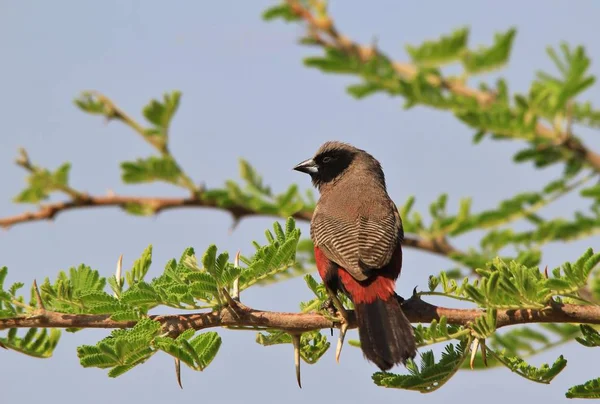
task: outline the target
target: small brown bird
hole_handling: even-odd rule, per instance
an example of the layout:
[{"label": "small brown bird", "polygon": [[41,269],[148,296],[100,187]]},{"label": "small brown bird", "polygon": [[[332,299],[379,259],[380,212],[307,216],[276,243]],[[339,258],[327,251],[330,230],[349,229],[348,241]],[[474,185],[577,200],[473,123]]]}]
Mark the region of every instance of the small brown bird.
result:
[{"label": "small brown bird", "polygon": [[[342,142],[330,141],[321,146],[314,157],[298,164],[293,169],[311,175],[313,185],[319,189],[320,197],[311,221],[311,237],[314,243],[315,257],[318,271],[334,303],[343,316],[345,312],[336,296],[340,290],[354,303],[362,350],[366,358],[374,363],[383,371],[416,356],[416,346],[412,326],[404,314],[394,290],[396,280],[401,272],[402,260],[401,242],[403,238],[402,223],[397,208],[387,193],[384,175],[380,163],[367,152]],[[343,323],[340,332],[340,341],[336,355],[338,360],[346,328]]]}]

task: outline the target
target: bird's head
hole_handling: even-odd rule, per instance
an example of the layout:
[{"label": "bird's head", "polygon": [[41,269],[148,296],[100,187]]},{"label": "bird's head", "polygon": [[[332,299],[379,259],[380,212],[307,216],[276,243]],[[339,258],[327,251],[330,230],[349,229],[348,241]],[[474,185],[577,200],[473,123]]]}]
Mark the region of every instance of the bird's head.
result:
[{"label": "bird's head", "polygon": [[312,158],[306,160],[296,165],[293,169],[310,175],[314,186],[320,189],[325,185],[334,183],[345,175],[349,170],[364,171],[370,172],[385,185],[384,176],[379,162],[372,156],[363,150],[357,148],[349,144],[337,141],[330,141],[323,144]]}]

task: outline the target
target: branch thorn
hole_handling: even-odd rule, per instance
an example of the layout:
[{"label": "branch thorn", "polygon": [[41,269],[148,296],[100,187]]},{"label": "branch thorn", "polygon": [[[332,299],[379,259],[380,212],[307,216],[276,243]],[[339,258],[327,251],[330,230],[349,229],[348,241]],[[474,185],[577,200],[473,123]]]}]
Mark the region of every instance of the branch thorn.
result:
[{"label": "branch thorn", "polygon": [[[232,289],[232,299],[238,302],[240,301],[239,279],[239,277],[238,276],[233,282]],[[234,263],[234,267],[239,267],[240,254],[240,250],[238,250],[235,256]]]},{"label": "branch thorn", "polygon": [[336,349],[336,362],[339,363],[344,340],[345,338],[346,333],[349,327],[347,322],[344,319],[344,321],[340,326],[340,332],[338,342]]},{"label": "branch thorn", "polygon": [[248,309],[248,308],[238,301],[234,300],[227,290],[226,288],[222,288],[221,290],[226,301],[227,301],[227,305],[239,318],[239,314],[240,314]]},{"label": "branch thorn", "polygon": [[474,363],[476,355],[479,345],[479,338],[475,338],[473,341],[471,349],[470,367],[473,371],[474,367]]},{"label": "branch thorn", "polygon": [[487,367],[488,366],[487,359],[487,352],[486,348],[485,339],[480,340],[480,344],[482,355],[483,364]]},{"label": "branch thorn", "polygon": [[300,341],[301,335],[297,334],[291,334],[292,342],[294,349],[294,357],[296,376],[297,382],[299,387],[302,388],[301,381],[300,357]]},{"label": "branch thorn", "polygon": [[45,309],[37,283],[35,279],[34,278],[33,285],[35,292],[37,303],[37,305],[39,310],[44,311]]},{"label": "branch thorn", "polygon": [[181,380],[181,371],[180,360],[179,358],[175,358],[175,368],[177,381],[180,388],[183,389],[182,383]]},{"label": "branch thorn", "polygon": [[346,332],[347,332],[349,323],[348,318],[349,318],[348,314],[343,305],[334,292],[327,287],[326,288],[332,302],[337,310],[341,318],[340,333],[336,349],[336,362],[339,363],[339,360]]}]

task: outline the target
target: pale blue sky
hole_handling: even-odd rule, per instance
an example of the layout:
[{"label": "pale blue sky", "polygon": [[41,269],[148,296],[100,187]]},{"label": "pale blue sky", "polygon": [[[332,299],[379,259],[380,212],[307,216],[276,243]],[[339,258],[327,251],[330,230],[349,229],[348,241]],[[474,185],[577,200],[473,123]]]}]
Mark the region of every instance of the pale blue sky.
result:
[{"label": "pale blue sky", "polygon": [[[324,140],[339,139],[367,149],[383,163],[391,196],[400,203],[413,193],[422,209],[441,192],[452,191],[451,208],[461,196],[473,196],[475,209],[490,207],[516,191],[537,189],[556,175],[556,169],[538,172],[525,165],[514,166],[510,159],[518,144],[487,142],[472,148],[472,131],[447,114],[420,107],[407,113],[401,109],[402,100],[380,95],[358,102],[345,94],[344,86],[356,79],[330,76],[302,67],[301,58],[316,51],[299,47],[295,42],[302,31],[298,26],[263,22],[259,17],[270,1],[102,1],[22,2],[0,1],[0,43],[3,54],[0,79],[2,122],[0,141],[0,217],[28,210],[10,201],[24,186],[24,172],[12,164],[18,147],[26,147],[35,163],[53,168],[65,161],[72,161],[72,186],[100,195],[110,189],[122,194],[181,195],[185,192],[165,185],[125,186],[120,183],[118,162],[147,156],[154,152],[125,126],[81,113],[71,103],[81,90],[96,89],[113,98],[122,107],[137,118],[145,102],[175,88],[183,92],[182,104],[172,127],[172,151],[194,179],[216,187],[237,176],[237,157],[244,157],[254,164],[276,191],[293,182],[309,188],[309,179],[290,168],[313,153]],[[0,385],[2,401],[37,402],[41,400],[96,403],[155,402],[310,402],[345,403],[387,400],[436,403],[482,399],[496,404],[528,395],[547,403],[562,401],[566,388],[596,376],[599,353],[573,344],[538,357],[532,362],[553,361],[561,352],[567,355],[569,367],[549,386],[530,383],[504,369],[473,373],[461,372],[442,389],[430,395],[378,388],[369,379],[375,368],[364,361],[359,350],[346,346],[339,366],[330,351],[316,366],[303,365],[303,390],[296,388],[291,346],[263,347],[256,344],[252,332],[221,332],[225,343],[212,365],[202,374],[183,369],[184,391],[177,388],[171,358],[161,354],[116,380],[107,378],[105,371],[79,367],[75,346],[96,341],[109,332],[98,330],[64,335],[53,359],[38,360],[11,352],[0,352]],[[115,209],[72,212],[59,216],[54,223],[25,224],[0,233],[0,264],[9,266],[9,281],[40,279],[83,262],[110,276],[121,252],[127,268],[149,243],[154,245],[152,276],[157,275],[168,259],[179,256],[187,245],[203,251],[211,242],[226,250],[251,252],[251,239],[263,240],[263,231],[274,219],[256,218],[245,220],[230,234],[231,219],[226,213],[210,210],[169,211],[156,218],[132,218]],[[471,44],[489,44],[494,33],[516,25],[518,33],[510,65],[501,74],[508,78],[511,90],[525,91],[538,68],[552,68],[544,49],[563,40],[584,45],[593,59],[600,59],[598,20],[600,5],[594,1],[413,2],[383,1],[360,2],[332,0],[332,13],[342,31],[354,39],[368,42],[377,36],[379,46],[394,57],[405,60],[404,43],[415,44],[464,25],[471,26]],[[248,305],[261,309],[296,310],[298,302],[311,296],[300,279],[265,288],[255,288],[242,295]],[[407,295],[416,284],[424,288],[428,275],[450,266],[446,260],[407,249],[402,277],[397,289]],[[600,239],[596,238],[575,244],[552,246],[542,262],[551,266],[576,257]],[[554,214],[572,210],[577,200],[569,200],[549,210]],[[590,145],[600,149],[597,133],[582,131]],[[584,97],[600,104],[598,86]],[[463,248],[477,239],[465,236]],[[597,62],[591,67],[596,76],[600,71]]]}]

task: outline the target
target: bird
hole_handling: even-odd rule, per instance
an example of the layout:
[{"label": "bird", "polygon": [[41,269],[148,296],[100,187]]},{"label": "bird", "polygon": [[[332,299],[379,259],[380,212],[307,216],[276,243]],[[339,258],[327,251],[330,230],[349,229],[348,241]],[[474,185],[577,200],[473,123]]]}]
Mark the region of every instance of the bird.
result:
[{"label": "bird", "polygon": [[363,150],[339,141],[328,141],[321,146],[313,157],[299,163],[292,169],[310,175],[312,183],[319,191],[320,195],[311,219],[310,232],[314,247],[316,266],[332,302],[342,318],[336,356],[338,362],[345,333],[348,327],[347,313],[336,294],[340,292],[351,300],[354,306],[361,347],[364,357],[384,371],[415,357],[417,352],[413,328],[402,309],[399,296],[395,292],[395,283],[400,274],[402,266],[402,250],[401,245],[404,235],[402,223],[397,207],[388,195],[382,166],[372,155]]}]

